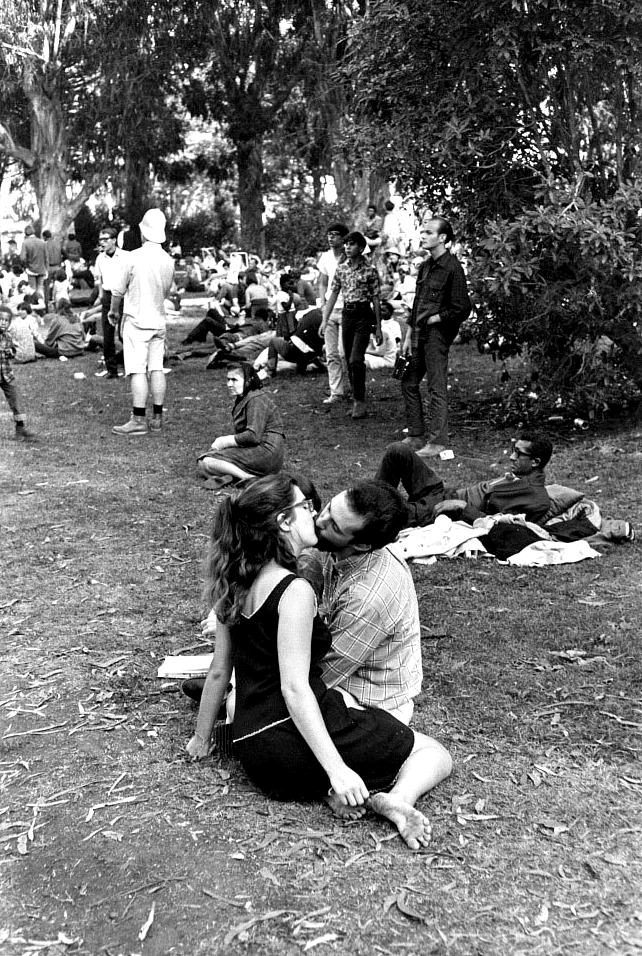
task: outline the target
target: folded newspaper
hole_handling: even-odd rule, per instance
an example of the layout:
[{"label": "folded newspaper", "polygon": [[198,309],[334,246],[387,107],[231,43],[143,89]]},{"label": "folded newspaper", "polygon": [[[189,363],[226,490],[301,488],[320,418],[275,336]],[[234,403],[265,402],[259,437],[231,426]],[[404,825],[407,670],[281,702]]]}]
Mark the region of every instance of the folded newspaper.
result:
[{"label": "folded newspaper", "polygon": [[182,679],[193,677],[205,676],[209,669],[213,656],[212,652],[208,654],[193,655],[167,656],[159,667],[157,677],[165,679]]}]

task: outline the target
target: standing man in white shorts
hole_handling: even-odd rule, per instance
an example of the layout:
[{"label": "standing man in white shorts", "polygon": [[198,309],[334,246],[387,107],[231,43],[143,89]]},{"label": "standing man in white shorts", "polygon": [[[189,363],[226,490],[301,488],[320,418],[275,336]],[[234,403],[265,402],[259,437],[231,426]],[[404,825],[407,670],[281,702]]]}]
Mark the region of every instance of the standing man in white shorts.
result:
[{"label": "standing man in white shorts", "polygon": [[[162,416],[166,385],[163,369],[166,327],[164,300],[168,295],[173,281],[174,261],[161,247],[166,238],[165,230],[166,222],[164,214],[158,209],[149,209],[139,224],[143,245],[124,258],[117,277],[113,281],[109,320],[115,326],[119,320],[119,309],[123,298],[123,343],[125,375],[130,377],[132,401],[132,415],[129,421],[112,429],[114,433],[131,437],[159,431],[162,427]],[[147,400],[150,389],[153,403],[152,416],[148,425],[146,415]]]}]

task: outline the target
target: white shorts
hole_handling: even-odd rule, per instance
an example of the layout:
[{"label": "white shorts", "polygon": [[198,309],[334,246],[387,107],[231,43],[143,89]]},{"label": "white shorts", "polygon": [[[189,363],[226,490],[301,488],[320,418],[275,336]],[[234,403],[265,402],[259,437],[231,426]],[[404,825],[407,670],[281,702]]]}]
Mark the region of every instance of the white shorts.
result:
[{"label": "white shorts", "polygon": [[125,320],[123,327],[124,374],[127,375],[163,370],[165,344],[165,329],[142,329]]}]

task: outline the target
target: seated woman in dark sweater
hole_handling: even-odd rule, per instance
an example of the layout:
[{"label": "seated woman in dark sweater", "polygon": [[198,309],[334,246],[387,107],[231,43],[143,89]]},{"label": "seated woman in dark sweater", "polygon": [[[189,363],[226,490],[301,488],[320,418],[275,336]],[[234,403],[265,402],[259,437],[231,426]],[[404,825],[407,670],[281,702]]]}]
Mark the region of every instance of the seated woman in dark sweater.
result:
[{"label": "seated woman in dark sweater", "polygon": [[282,417],[272,397],[261,390],[261,382],[253,368],[246,363],[229,366],[227,373],[227,390],[234,399],[232,412],[234,433],[217,437],[208,450],[197,459],[199,472],[203,477],[230,476],[234,479],[243,479],[277,473],[282,468],[284,455],[284,433]]}]

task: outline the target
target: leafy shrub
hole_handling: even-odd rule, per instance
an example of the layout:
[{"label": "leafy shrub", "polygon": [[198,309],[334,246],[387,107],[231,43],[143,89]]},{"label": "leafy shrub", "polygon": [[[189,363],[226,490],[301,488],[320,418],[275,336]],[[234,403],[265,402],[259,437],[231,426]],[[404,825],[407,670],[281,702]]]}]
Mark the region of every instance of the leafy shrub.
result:
[{"label": "leafy shrub", "polygon": [[327,248],[327,228],[333,221],[345,221],[345,216],[337,206],[326,204],[318,206],[305,196],[290,198],[266,223],[266,247],[268,256],[275,257],[285,264],[299,267],[307,256],[315,256]]},{"label": "leafy shrub", "polygon": [[[504,357],[521,353],[528,359],[537,382],[537,392],[547,405],[572,397],[573,405],[589,412],[627,403],[642,386],[642,341],[639,322],[642,304],[642,257],[637,212],[642,204],[642,186],[622,185],[612,197],[600,203],[586,202],[570,184],[558,181],[548,185],[537,198],[541,201],[512,220],[496,219],[485,222],[484,236],[473,248],[468,272],[477,307],[472,327],[479,343]],[[613,347],[598,347],[607,336]]]},{"label": "leafy shrub", "polygon": [[184,255],[199,254],[202,246],[214,246],[219,247],[224,243],[234,239],[235,233],[235,221],[233,208],[225,198],[221,197],[220,201],[216,201],[211,209],[199,211],[193,215],[184,217],[172,230],[172,238],[179,241]]}]

